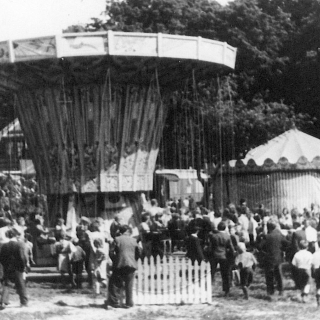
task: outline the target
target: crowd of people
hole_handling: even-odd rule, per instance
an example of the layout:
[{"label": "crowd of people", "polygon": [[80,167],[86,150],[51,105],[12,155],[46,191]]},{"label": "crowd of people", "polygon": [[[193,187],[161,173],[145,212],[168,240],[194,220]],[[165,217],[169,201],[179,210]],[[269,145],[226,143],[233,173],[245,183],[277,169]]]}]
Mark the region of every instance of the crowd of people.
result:
[{"label": "crowd of people", "polygon": [[84,268],[87,274],[87,279],[89,287],[94,289],[97,294],[102,293],[102,287],[105,294],[105,307],[111,306],[115,308],[120,307],[121,290],[124,289],[126,294],[126,303],[123,307],[133,307],[133,297],[132,299],[134,274],[137,267],[137,261],[141,254],[141,250],[136,239],[131,236],[131,230],[129,226],[117,223],[117,216],[108,231],[104,230],[104,224],[102,218],[92,219],[82,216],[76,229],[76,235],[72,237],[62,218],[58,218],[55,228],[50,229],[44,226],[43,219],[41,215],[26,222],[22,215],[13,220],[11,216],[0,213],[0,309],[4,309],[9,302],[9,290],[10,282],[15,284],[16,290],[19,296],[21,307],[28,306],[28,299],[26,285],[27,274],[31,265],[35,265],[33,257],[34,245],[40,248],[46,246],[50,247],[53,256],[57,257],[57,267],[61,274],[62,283],[76,289],[82,288]]},{"label": "crowd of people", "polygon": [[[193,263],[200,263],[204,260],[210,262],[213,282],[218,265],[219,266],[222,279],[222,288],[226,296],[228,296],[232,282],[239,282],[243,290],[245,299],[249,298],[249,287],[253,279],[254,269],[258,264],[264,269],[266,282],[267,292],[271,299],[274,294],[276,288],[281,296],[283,292],[283,275],[282,268],[285,262],[290,265],[292,277],[297,289],[301,290],[301,301],[305,301],[310,291],[311,278],[314,277],[317,289],[316,298],[320,306],[320,253],[319,249],[320,241],[318,234],[320,230],[319,213],[313,204],[299,213],[297,209],[289,210],[285,208],[278,214],[273,213],[262,205],[252,211],[248,206],[245,199],[241,199],[239,204],[228,203],[224,209],[214,211],[197,204],[192,198],[169,202],[167,208],[160,209],[154,199],[151,209],[145,211],[142,216],[142,222],[140,227],[145,251],[152,255],[162,254],[163,245],[167,242],[158,240],[169,237],[172,242],[173,251],[182,250],[186,252],[186,256],[191,259]],[[155,230],[156,236],[152,235]]]},{"label": "crowd of people", "polygon": [[9,209],[0,212],[0,277],[2,287],[0,291],[0,307],[4,309],[9,300],[8,291],[9,282],[14,282],[20,298],[21,306],[27,306],[28,300],[25,283],[26,275],[34,263],[34,247],[49,246],[52,250],[52,255],[56,256],[58,269],[61,273],[62,281],[76,289],[82,288],[84,270],[87,275],[87,283],[98,294],[104,291],[106,295],[106,306],[120,307],[121,289],[126,291],[126,308],[133,307],[133,282],[138,258],[162,256],[167,252],[183,254],[195,264],[206,260],[211,266],[211,275],[214,283],[217,270],[220,270],[224,295],[229,295],[232,282],[241,285],[245,299],[249,298],[249,287],[253,280],[256,266],[264,268],[268,296],[272,297],[277,289],[280,295],[283,293],[283,262],[287,262],[291,267],[291,273],[297,289],[301,290],[301,301],[305,301],[310,291],[310,284],[313,276],[317,287],[316,298],[320,306],[320,255],[318,235],[319,227],[319,214],[313,206],[299,214],[296,208],[290,211],[285,209],[279,214],[273,214],[261,205],[253,211],[249,209],[243,198],[237,206],[231,202],[222,210],[210,210],[196,203],[192,198],[182,200],[169,202],[165,208],[160,208],[156,200],[152,199],[149,206],[145,206],[140,216],[141,222],[138,227],[139,236],[133,236],[131,227],[122,223],[120,215],[116,213],[113,220],[107,229],[104,219],[99,218],[91,219],[82,215],[77,227],[75,236],[71,236],[61,217],[57,219],[56,227],[49,229],[44,226],[43,216],[38,215],[27,221],[21,216],[14,218]]}]

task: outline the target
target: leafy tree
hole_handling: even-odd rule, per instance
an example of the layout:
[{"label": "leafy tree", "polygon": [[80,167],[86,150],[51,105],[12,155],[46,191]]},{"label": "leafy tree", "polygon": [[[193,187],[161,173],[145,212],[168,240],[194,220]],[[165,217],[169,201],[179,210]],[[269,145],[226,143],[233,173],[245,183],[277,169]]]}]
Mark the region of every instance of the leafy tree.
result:
[{"label": "leafy tree", "polygon": [[216,1],[196,0],[158,0],[154,1],[148,0],[127,0],[129,1],[117,2],[106,9],[110,18],[105,24],[90,24],[88,27],[92,30],[106,30],[110,29],[116,31],[139,32],[156,33],[160,32],[165,33],[201,36],[205,36],[211,38],[215,38],[216,34],[213,27],[217,19],[215,13],[221,6]]},{"label": "leafy tree", "polygon": [[[186,109],[186,105],[191,108],[188,112],[190,117],[194,113],[192,109],[199,108],[205,113],[206,120],[212,123],[217,123],[218,109],[223,110],[222,119],[228,111],[231,104],[235,120],[232,122],[237,131],[237,147],[240,149],[235,151],[235,156],[242,154],[249,148],[262,143],[271,137],[267,130],[272,129],[272,133],[281,133],[293,124],[300,125],[310,125],[308,121],[304,122],[304,117],[295,115],[294,110],[282,101],[286,96],[286,86],[281,87],[277,86],[284,83],[291,57],[289,48],[292,44],[292,35],[298,31],[304,23],[303,12],[309,13],[317,7],[316,0],[307,0],[308,5],[296,0],[283,1],[279,0],[236,0],[223,7],[214,1],[176,0],[129,0],[114,4],[107,8],[110,19],[104,23],[97,21],[87,27],[91,30],[105,30],[109,29],[126,31],[159,32],[200,36],[227,42],[238,48],[238,52],[236,69],[229,84],[233,89],[232,93],[227,93],[228,99],[221,99],[221,89],[213,89],[209,83],[201,84],[199,94],[202,106],[185,93],[182,102],[181,112]],[[280,127],[275,118],[275,114],[282,119]],[[185,166],[193,161],[185,157]],[[231,138],[223,130],[226,141]],[[181,161],[171,159],[174,165]],[[190,139],[184,141],[188,147]],[[182,128],[189,126],[181,124]],[[239,144],[239,138],[244,140]],[[226,158],[231,158],[230,152]],[[197,129],[196,120],[194,124]],[[250,136],[251,131],[255,132]],[[241,120],[237,121],[238,116]]]},{"label": "leafy tree", "polygon": [[[199,36],[227,42],[238,49],[236,69],[232,76],[220,81],[220,84],[207,82],[202,83],[182,94],[177,94],[174,107],[170,109],[167,125],[164,135],[164,141],[170,141],[160,158],[166,167],[193,167],[204,168],[207,162],[218,166],[233,158],[239,158],[252,148],[294,126],[320,136],[314,129],[315,116],[320,117],[320,111],[316,107],[320,99],[320,94],[318,89],[320,72],[317,59],[317,49],[320,37],[320,2],[316,0],[236,0],[223,7],[214,1],[176,0],[129,0],[120,3],[116,3],[107,8],[110,18],[106,23],[95,22],[87,27],[91,30],[116,30],[142,32],[158,32]],[[311,115],[304,114],[307,110]]]},{"label": "leafy tree", "polygon": [[217,83],[209,85],[201,83],[196,89],[191,90],[187,93],[176,94],[174,106],[170,109],[166,129],[164,133],[164,141],[169,141],[170,152],[162,159],[166,167],[174,168],[181,167],[186,168],[190,166],[204,168],[206,163],[212,163],[219,165],[233,159],[241,159],[250,149],[267,142],[272,138],[294,127],[301,128],[307,125],[312,125],[314,121],[308,114],[296,113],[293,107],[286,105],[281,102],[265,102],[259,95],[249,102],[237,98],[236,83],[232,77],[228,76],[223,78]]},{"label": "leafy tree", "polygon": [[290,14],[285,12],[280,8],[272,15],[260,8],[257,0],[237,0],[224,7],[213,1],[202,0],[198,1],[172,0],[129,0],[114,4],[108,8],[109,20],[105,23],[100,24],[96,21],[87,27],[91,30],[114,30],[142,32],[160,32],[174,34],[182,34],[192,36],[200,36],[227,42],[238,48],[237,65],[238,87],[242,97],[251,100],[256,93],[265,92],[266,97],[272,88],[271,83],[277,80],[289,58],[281,50],[287,42],[294,29],[290,20]]}]

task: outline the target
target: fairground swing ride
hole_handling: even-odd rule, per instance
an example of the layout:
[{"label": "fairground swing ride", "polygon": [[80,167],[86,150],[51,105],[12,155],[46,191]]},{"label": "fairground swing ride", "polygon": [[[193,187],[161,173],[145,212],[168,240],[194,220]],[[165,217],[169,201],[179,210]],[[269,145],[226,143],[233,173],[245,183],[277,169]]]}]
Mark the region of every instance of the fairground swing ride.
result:
[{"label": "fairground swing ride", "polygon": [[[234,105],[228,76],[222,78],[218,75],[197,85],[194,75],[191,81],[191,85],[185,87],[182,92],[175,93],[173,107],[169,108],[156,166],[156,185],[152,194],[157,196],[163,207],[168,199],[177,200],[192,197],[194,201],[200,203],[209,209],[220,210],[227,204],[226,199],[232,200],[227,181],[232,185],[234,181],[233,168],[228,165],[230,159],[235,159],[236,149],[235,140]],[[220,174],[222,169],[225,173],[224,180]]]},{"label": "fairground swing ride", "polygon": [[161,34],[109,32],[67,34],[38,38],[0,42],[0,88],[15,93],[17,114],[31,154],[41,192],[47,194],[50,220],[54,221],[55,214],[65,210],[72,194],[79,215],[109,217],[116,211],[120,211],[125,222],[137,224],[141,193],[152,190],[154,172],[169,106],[174,104],[173,93],[183,89],[188,78],[192,81],[213,77],[220,71],[235,67],[236,49],[225,43],[203,38]]}]

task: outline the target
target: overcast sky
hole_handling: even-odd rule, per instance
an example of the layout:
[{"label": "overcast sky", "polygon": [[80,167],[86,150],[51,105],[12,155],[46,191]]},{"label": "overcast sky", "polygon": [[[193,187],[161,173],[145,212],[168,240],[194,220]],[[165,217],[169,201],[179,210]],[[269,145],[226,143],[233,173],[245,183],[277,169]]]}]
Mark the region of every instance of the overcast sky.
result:
[{"label": "overcast sky", "polygon": [[[11,39],[18,39],[48,35],[52,35],[62,33],[62,30],[73,24],[84,23],[89,22],[91,17],[99,17],[105,8],[106,0],[0,0],[0,41]],[[229,0],[218,0],[221,4],[225,4]]]}]

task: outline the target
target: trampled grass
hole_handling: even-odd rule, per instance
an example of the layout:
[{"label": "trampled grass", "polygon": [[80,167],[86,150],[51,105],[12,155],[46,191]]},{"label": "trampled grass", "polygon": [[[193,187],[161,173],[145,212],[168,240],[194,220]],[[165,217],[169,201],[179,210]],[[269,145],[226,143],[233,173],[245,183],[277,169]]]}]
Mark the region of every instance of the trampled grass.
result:
[{"label": "trampled grass", "polygon": [[258,268],[255,273],[254,280],[250,288],[250,300],[244,300],[241,288],[235,285],[231,288],[229,297],[225,298],[222,291],[220,273],[216,274],[213,290],[213,301],[211,305],[205,304],[199,305],[181,304],[177,305],[173,304],[160,306],[155,305],[147,306],[136,306],[130,309],[114,309],[104,310],[103,305],[104,295],[96,296],[85,282],[82,290],[72,290],[66,287],[58,281],[54,282],[28,282],[28,292],[30,299],[30,308],[20,310],[18,297],[13,288],[11,288],[10,306],[5,310],[0,312],[0,320],[56,320],[60,319],[67,320],[103,320],[107,319],[116,320],[230,320],[273,320],[292,319],[296,320],[319,319],[320,309],[317,308],[315,297],[315,286],[313,282],[308,302],[304,304],[301,302],[300,293],[295,289],[288,270],[285,270],[285,293],[280,297],[277,292],[271,300],[267,295],[263,270]]}]

